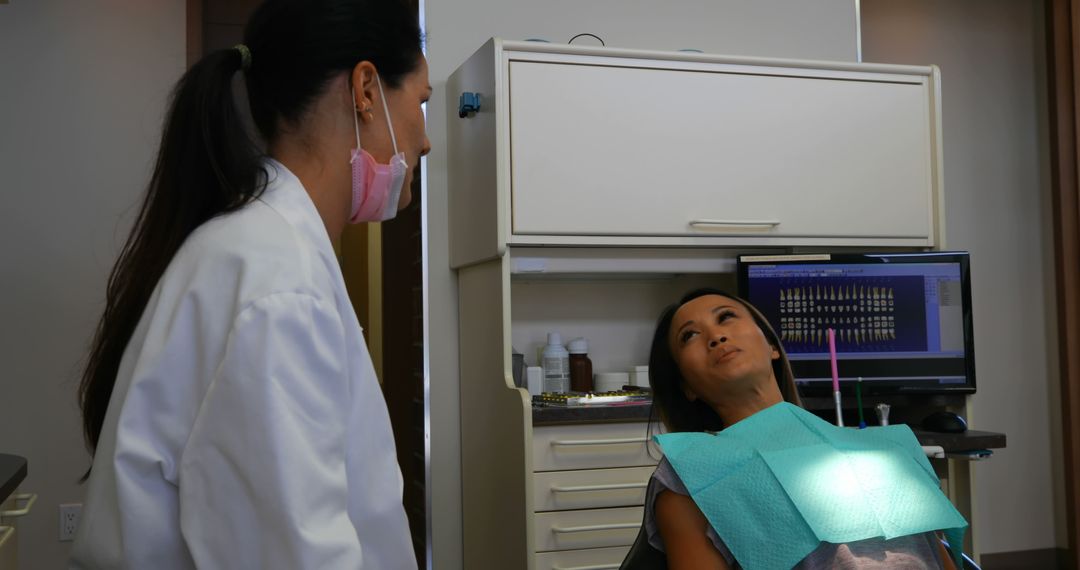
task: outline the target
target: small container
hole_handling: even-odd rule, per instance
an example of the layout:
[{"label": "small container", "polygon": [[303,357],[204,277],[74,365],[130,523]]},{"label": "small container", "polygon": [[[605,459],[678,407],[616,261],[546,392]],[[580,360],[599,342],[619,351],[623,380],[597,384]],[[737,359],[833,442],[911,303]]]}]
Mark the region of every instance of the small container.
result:
[{"label": "small container", "polygon": [[594,383],[596,392],[610,392],[621,391],[624,385],[628,384],[630,376],[627,372],[604,372],[596,374]]},{"label": "small container", "polygon": [[648,365],[639,365],[634,367],[634,369],[631,373],[630,384],[637,387],[643,387],[647,388],[650,386],[649,382],[648,369]]},{"label": "small container", "polygon": [[512,374],[515,386],[520,387],[526,387],[524,374],[526,366],[524,359],[524,354],[518,352],[514,349],[512,349]]},{"label": "small container", "polygon": [[570,387],[569,366],[569,353],[562,344],[561,335],[557,332],[548,333],[547,344],[542,351],[542,366],[544,373],[544,392],[557,393],[567,393]]},{"label": "small container", "polygon": [[527,389],[531,395],[541,395],[543,392],[543,369],[537,366],[526,367],[526,377]]},{"label": "small container", "polygon": [[880,426],[889,426],[888,418],[890,409],[890,404],[880,403],[875,406],[875,408]]},{"label": "small container", "polygon": [[570,340],[567,346],[569,354],[570,382],[570,389],[575,392],[589,392],[593,391],[593,377],[591,360],[587,357],[588,345],[586,338],[576,338]]}]

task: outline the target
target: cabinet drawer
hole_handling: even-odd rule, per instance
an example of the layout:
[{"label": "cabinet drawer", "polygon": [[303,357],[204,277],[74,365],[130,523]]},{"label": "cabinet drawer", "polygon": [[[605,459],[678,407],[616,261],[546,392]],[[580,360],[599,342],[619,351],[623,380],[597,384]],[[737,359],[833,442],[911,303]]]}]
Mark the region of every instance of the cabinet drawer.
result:
[{"label": "cabinet drawer", "polygon": [[646,487],[654,469],[651,465],[646,467],[542,472],[534,474],[534,504],[536,511],[568,510],[606,507],[643,506]]},{"label": "cabinet drawer", "polygon": [[598,509],[537,513],[534,520],[535,546],[537,552],[632,545],[639,531],[643,515],[643,507],[627,507],[623,508]]},{"label": "cabinet drawer", "polygon": [[536,555],[536,570],[617,570],[629,551],[629,546],[581,550],[540,553]]},{"label": "cabinet drawer", "polygon": [[[647,422],[633,423],[601,424],[554,426],[544,426],[533,428],[533,471],[544,471],[646,466],[657,464],[661,452],[655,444],[647,443]],[[650,456],[649,448],[655,457]]]}]

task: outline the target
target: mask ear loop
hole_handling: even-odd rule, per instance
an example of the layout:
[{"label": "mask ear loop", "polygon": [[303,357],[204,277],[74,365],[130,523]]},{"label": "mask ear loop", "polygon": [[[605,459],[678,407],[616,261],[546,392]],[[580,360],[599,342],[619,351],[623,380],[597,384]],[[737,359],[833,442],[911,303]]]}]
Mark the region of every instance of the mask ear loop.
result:
[{"label": "mask ear loop", "polygon": [[[355,136],[356,134],[357,150],[350,160],[350,164],[354,163],[356,159],[360,154],[361,147],[359,133],[357,114],[355,107],[353,113]],[[350,90],[351,100],[355,106],[355,89],[350,85]]]},{"label": "mask ear loop", "polygon": [[395,156],[398,154],[398,149],[396,143],[396,139],[385,96],[378,73],[376,77],[378,87],[382,101],[382,105],[384,109],[384,113],[387,121]]}]

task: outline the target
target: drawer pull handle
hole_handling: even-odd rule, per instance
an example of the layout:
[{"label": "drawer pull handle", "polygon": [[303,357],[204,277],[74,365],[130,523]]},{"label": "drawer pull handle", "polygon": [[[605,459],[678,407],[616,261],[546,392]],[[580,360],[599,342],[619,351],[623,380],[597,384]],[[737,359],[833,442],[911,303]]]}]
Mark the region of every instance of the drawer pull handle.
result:
[{"label": "drawer pull handle", "polygon": [[621,564],[600,564],[602,565],[579,566],[570,567],[552,566],[550,570],[618,570],[621,566]]},{"label": "drawer pull handle", "polygon": [[574,446],[603,445],[623,444],[642,443],[648,442],[647,438],[643,437],[639,438],[607,439],[591,440],[560,440],[552,441],[551,445]]},{"label": "drawer pull handle", "polygon": [[719,227],[729,227],[771,229],[781,224],[780,220],[732,220],[710,219],[698,219],[690,221],[689,226],[709,229]]},{"label": "drawer pull handle", "polygon": [[8,540],[15,532],[15,526],[0,526],[0,549],[2,549],[4,545]]},{"label": "drawer pull handle", "polygon": [[551,487],[552,492],[574,492],[597,491],[613,490],[632,489],[641,489],[647,487],[647,482],[633,483],[599,485],[573,486],[566,487],[556,486]]},{"label": "drawer pull handle", "polygon": [[553,526],[552,531],[556,533],[574,533],[613,530],[636,529],[640,528],[641,523],[635,522],[633,523],[620,523],[580,526],[578,527],[561,527]]},{"label": "drawer pull handle", "polygon": [[12,495],[15,501],[27,501],[24,507],[20,509],[0,511],[0,517],[20,517],[29,513],[32,507],[38,498],[38,494],[28,493]]}]

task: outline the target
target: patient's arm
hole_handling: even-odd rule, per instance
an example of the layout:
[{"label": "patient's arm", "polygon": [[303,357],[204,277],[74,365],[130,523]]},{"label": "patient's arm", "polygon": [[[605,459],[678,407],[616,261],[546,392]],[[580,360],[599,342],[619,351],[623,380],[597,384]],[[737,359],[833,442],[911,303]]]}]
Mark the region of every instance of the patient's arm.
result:
[{"label": "patient's arm", "polygon": [[706,569],[729,570],[729,566],[707,536],[708,521],[690,497],[669,491],[663,491],[657,496],[655,504],[655,517],[664,546],[670,570],[693,570]]}]

